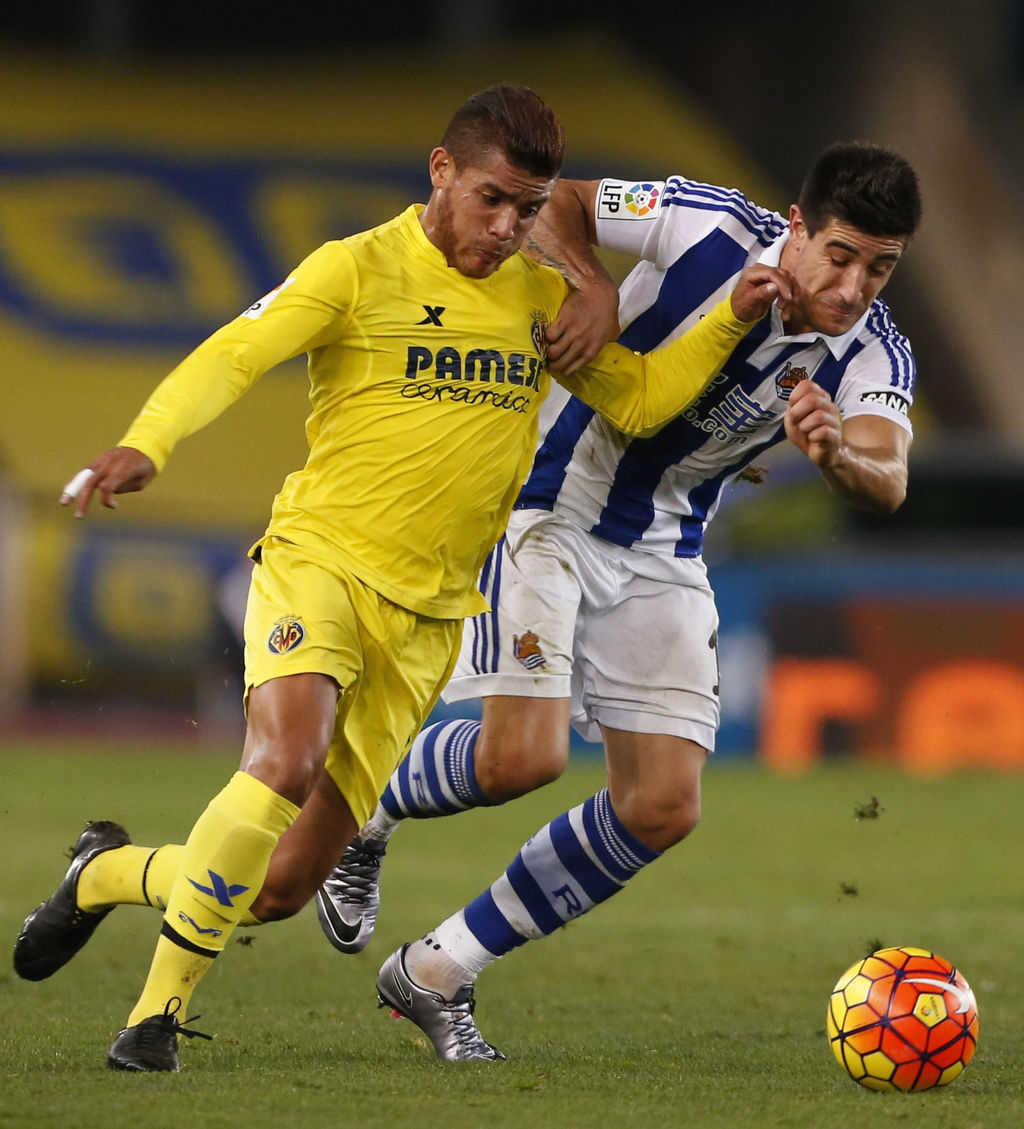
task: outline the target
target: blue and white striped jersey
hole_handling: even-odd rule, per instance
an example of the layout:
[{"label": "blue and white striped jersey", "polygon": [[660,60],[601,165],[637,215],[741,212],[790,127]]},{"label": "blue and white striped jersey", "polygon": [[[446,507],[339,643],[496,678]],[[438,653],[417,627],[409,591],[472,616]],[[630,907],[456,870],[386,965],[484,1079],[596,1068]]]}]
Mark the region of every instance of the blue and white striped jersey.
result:
[{"label": "blue and white striped jersey", "polygon": [[[717,509],[725,485],[768,448],[784,438],[783,418],[790,390],[808,376],[828,391],[846,419],[864,413],[881,415],[908,429],[916,372],[909,342],[896,330],[885,302],[878,298],[857,325],[839,338],[814,333],[786,336],[777,309],[755,327],[697,401],[653,438],[629,439],[561,388],[553,389],[540,413],[541,439],[532,470],[516,506],[551,510],[607,541],[665,557],[694,557],[701,553],[705,528]],[[622,285],[620,299],[621,342],[644,353],[681,335],[731,292],[742,269],[758,261],[776,267],[789,233],[786,219],[753,203],[739,192],[675,177],[663,182],[602,181],[597,194],[596,227],[600,246],[633,254],[641,260]]]}]

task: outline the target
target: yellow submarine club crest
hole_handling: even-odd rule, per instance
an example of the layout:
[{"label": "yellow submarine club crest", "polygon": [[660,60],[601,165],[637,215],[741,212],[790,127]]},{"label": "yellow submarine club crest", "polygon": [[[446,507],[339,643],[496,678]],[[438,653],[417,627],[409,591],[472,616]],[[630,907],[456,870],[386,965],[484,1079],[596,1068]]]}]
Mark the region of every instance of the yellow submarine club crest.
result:
[{"label": "yellow submarine club crest", "polygon": [[536,310],[531,313],[531,339],[538,356],[545,357],[547,350],[546,333],[549,322],[543,311]]},{"label": "yellow submarine club crest", "polygon": [[305,636],[305,630],[299,618],[294,616],[286,616],[276,622],[268,639],[268,648],[272,654],[284,654],[293,650],[301,644]]}]

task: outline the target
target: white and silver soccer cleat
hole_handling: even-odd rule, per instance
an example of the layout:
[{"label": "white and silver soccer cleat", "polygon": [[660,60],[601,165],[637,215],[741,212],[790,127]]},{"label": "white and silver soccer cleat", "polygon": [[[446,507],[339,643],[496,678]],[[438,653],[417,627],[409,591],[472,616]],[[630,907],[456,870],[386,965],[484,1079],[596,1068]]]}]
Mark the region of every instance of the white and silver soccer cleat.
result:
[{"label": "white and silver soccer cleat", "polygon": [[387,844],[385,840],[366,839],[356,835],[335,868],[316,893],[317,914],[323,932],[332,945],[343,953],[352,954],[362,951],[370,940],[374,931],[380,900],[379,883],[380,871]]},{"label": "white and silver soccer cleat", "polygon": [[418,985],[408,974],[404,958],[409,946],[404,945],[387,959],[380,970],[377,982],[379,1007],[390,1007],[395,1018],[404,1017],[416,1024],[430,1039],[438,1056],[445,1061],[485,1061],[506,1060],[506,1055],[485,1041],[472,1018],[475,1004],[471,983],[462,986],[451,999],[446,999],[438,993]]}]

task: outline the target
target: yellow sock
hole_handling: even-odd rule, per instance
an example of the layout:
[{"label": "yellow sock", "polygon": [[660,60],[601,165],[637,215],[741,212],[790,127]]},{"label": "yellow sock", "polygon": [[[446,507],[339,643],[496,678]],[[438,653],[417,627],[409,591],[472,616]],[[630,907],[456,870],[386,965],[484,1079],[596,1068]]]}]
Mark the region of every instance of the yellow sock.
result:
[{"label": "yellow sock", "polygon": [[185,850],[184,844],[168,844],[156,851],[151,857],[143,876],[143,894],[148,904],[165,911],[170,898],[174,882],[180,869]]},{"label": "yellow sock", "polygon": [[87,912],[97,913],[120,904],[147,905],[165,909],[184,849],[183,845],[171,844],[159,848],[128,845],[101,853],[84,867],[79,877],[76,900],[79,908]]},{"label": "yellow sock", "polygon": [[299,813],[298,807],[249,775],[238,771],[210,804],[194,826],[183,851],[168,902],[160,937],[143,993],[129,1017],[127,1026],[164,1011],[169,999],[181,998],[180,1013],[184,1017],[194,988],[259,893],[277,842]]},{"label": "yellow sock", "polygon": [[[184,844],[168,844],[157,849],[132,845],[101,853],[80,873],[76,902],[83,911],[97,913],[120,904],[146,905],[165,911],[174,881],[180,868]],[[237,923],[244,928],[265,924],[247,910]]]}]

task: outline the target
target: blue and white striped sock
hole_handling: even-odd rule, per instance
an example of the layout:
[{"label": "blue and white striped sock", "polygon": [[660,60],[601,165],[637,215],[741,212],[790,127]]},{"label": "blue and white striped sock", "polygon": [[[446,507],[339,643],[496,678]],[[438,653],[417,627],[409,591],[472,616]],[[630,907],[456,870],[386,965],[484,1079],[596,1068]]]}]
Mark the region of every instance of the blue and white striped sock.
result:
[{"label": "blue and white striped sock", "polygon": [[530,939],[543,937],[619,892],[634,874],[661,855],[642,844],[625,828],[613,810],[605,788],[579,806],[556,818],[530,838],[503,875],[476,899],[433,931],[433,939],[456,962],[474,975],[501,956]]},{"label": "blue and white striped sock", "polygon": [[478,785],[475,773],[474,752],[481,725],[480,721],[455,719],[429,725],[417,735],[407,755],[392,775],[380,801],[380,808],[393,821],[409,818],[429,818],[453,814],[467,809],[491,804]]}]

